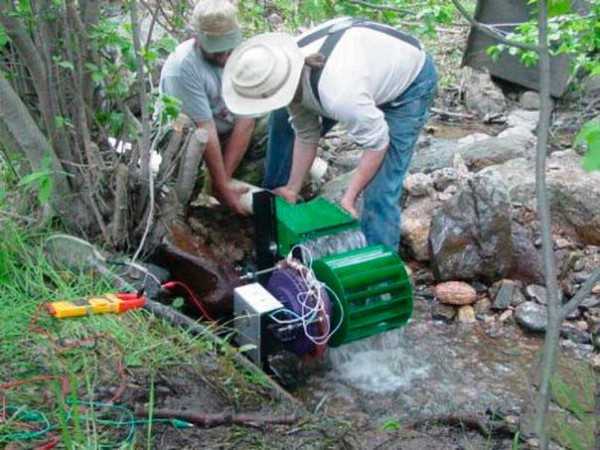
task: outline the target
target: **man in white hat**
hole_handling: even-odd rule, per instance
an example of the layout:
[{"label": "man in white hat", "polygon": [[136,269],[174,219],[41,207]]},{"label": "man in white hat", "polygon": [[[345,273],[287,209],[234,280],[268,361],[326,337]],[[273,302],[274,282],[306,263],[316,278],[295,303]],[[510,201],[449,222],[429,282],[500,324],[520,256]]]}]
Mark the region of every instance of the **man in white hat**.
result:
[{"label": "man in white hat", "polygon": [[341,206],[358,217],[356,202],[361,193],[363,198],[361,226],[369,244],[381,243],[397,250],[400,234],[400,199],[404,177],[409,166],[417,138],[427,119],[429,109],[436,91],[437,75],[433,62],[415,38],[385,25],[351,18],[342,18],[330,21],[296,38],[283,33],[268,33],[253,37],[234,51],[225,67],[223,82],[223,97],[230,111],[242,115],[255,115],[271,111],[265,185],[292,202],[296,201],[305,176],[315,157],[320,137],[338,121],[345,128],[352,139],[365,150],[341,202]]},{"label": "man in white hat", "polygon": [[215,194],[220,200],[237,213],[244,214],[245,211],[240,202],[241,191],[230,186],[231,177],[242,159],[248,148],[254,128],[254,119],[235,117],[226,106],[221,95],[222,75],[223,68],[233,49],[240,44],[242,37],[236,15],[236,9],[228,0],[200,0],[193,9],[192,25],[195,33],[195,37],[180,44],[167,59],[161,71],[160,92],[178,98],[181,102],[181,112],[186,115],[198,126],[208,131],[206,146],[202,149]]}]

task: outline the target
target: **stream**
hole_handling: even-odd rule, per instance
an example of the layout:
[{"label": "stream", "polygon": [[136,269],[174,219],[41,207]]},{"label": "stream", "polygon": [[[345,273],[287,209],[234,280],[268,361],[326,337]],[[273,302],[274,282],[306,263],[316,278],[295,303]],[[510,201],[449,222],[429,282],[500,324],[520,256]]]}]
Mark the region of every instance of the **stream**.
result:
[{"label": "stream", "polygon": [[530,372],[535,359],[535,355],[542,342],[539,338],[525,336],[515,326],[502,327],[504,335],[494,338],[487,336],[480,324],[448,324],[431,320],[427,299],[417,297],[413,317],[406,327],[330,350],[327,369],[310,376],[305,385],[295,393],[310,405],[340,412],[360,412],[377,421],[389,418],[418,420],[430,417],[458,414],[482,414],[491,409],[504,412],[519,410],[529,398]]}]

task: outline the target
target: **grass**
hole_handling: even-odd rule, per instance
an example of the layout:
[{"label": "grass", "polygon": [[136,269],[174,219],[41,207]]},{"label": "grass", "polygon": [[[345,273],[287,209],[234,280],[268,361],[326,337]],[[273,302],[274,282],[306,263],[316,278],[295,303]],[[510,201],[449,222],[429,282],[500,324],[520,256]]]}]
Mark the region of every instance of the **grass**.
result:
[{"label": "grass", "polygon": [[[192,336],[143,311],[133,311],[123,315],[101,315],[65,320],[57,320],[49,316],[41,306],[49,300],[70,299],[113,290],[108,283],[87,273],[76,274],[54,270],[41,249],[46,234],[26,231],[12,221],[0,219],[0,327],[2,334],[0,341],[0,386],[0,420],[3,404],[26,411],[40,411],[53,425],[52,433],[41,440],[56,434],[67,448],[105,448],[103,444],[124,438],[123,448],[132,448],[136,439],[145,448],[153,448],[154,430],[150,419],[144,435],[141,426],[133,437],[127,436],[127,427],[107,424],[97,417],[108,413],[120,417],[121,412],[108,410],[104,407],[80,408],[98,397],[108,399],[120,383],[134,372],[147,374],[145,388],[151,411],[155,406],[154,375],[182,366],[198,367],[199,357],[209,357],[217,360],[210,372],[215,385],[229,386],[222,393],[235,397],[235,404],[243,403],[244,396],[262,387],[259,379],[240,370],[231,359],[234,349],[216,349],[215,344],[206,338]],[[21,415],[0,421],[0,446],[5,444],[9,432],[31,430],[33,423],[26,424]],[[65,378],[71,389],[64,393]]]}]

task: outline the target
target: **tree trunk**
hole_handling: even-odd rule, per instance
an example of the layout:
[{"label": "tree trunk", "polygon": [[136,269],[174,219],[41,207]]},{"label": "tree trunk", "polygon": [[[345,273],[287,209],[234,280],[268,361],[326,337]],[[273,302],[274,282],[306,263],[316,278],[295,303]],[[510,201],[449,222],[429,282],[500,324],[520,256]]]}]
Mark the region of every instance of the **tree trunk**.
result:
[{"label": "tree trunk", "polygon": [[64,212],[65,205],[69,200],[71,192],[67,179],[60,162],[50,144],[38,127],[25,106],[10,84],[0,73],[0,121],[6,133],[1,133],[0,137],[7,135],[9,141],[1,143],[6,147],[10,147],[16,143],[19,147],[13,150],[21,152],[30,163],[34,171],[43,169],[43,158],[50,158],[52,173],[52,178],[54,183],[53,206],[60,212]]},{"label": "tree trunk", "polygon": [[534,422],[535,430],[540,440],[542,449],[547,450],[549,444],[548,429],[548,412],[551,395],[551,379],[555,369],[558,351],[561,321],[559,289],[557,277],[551,230],[551,217],[546,180],[546,162],[550,121],[552,106],[550,95],[550,55],[547,36],[548,16],[547,4],[545,0],[539,0],[538,5],[539,10],[538,23],[539,32],[538,36],[539,56],[540,94],[541,99],[539,123],[537,136],[536,163],[536,186],[537,210],[541,228],[545,281],[548,294],[547,312],[548,312],[547,326],[541,364],[541,378],[535,402],[536,409]]}]

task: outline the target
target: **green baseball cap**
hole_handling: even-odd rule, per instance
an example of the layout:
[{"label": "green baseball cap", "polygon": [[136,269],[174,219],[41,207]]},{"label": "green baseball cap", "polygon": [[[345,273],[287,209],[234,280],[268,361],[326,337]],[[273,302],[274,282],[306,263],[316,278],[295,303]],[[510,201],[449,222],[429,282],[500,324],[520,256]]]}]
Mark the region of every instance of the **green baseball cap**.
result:
[{"label": "green baseball cap", "polygon": [[200,0],[195,6],[193,14],[193,23],[199,43],[206,52],[215,53],[231,51],[241,43],[242,39],[242,34],[237,19],[237,11],[235,6],[230,2],[226,0]]},{"label": "green baseball cap", "polygon": [[197,37],[203,49],[209,53],[218,53],[232,50],[238,46],[242,41],[242,34],[240,29],[237,28],[224,34],[218,35],[205,32],[198,32]]}]

